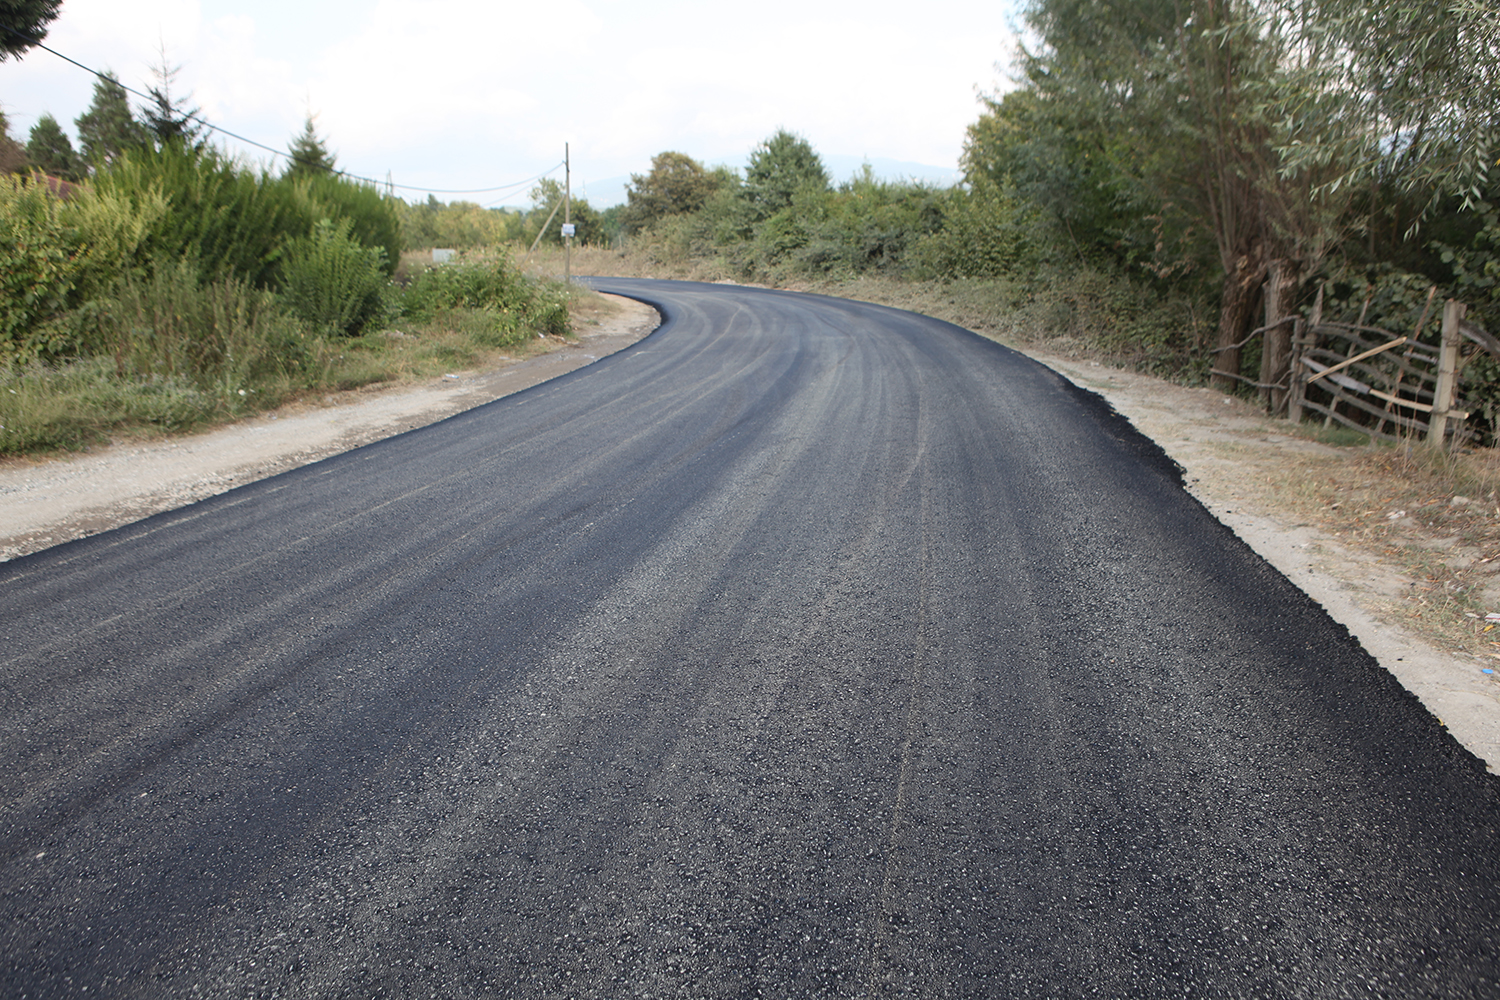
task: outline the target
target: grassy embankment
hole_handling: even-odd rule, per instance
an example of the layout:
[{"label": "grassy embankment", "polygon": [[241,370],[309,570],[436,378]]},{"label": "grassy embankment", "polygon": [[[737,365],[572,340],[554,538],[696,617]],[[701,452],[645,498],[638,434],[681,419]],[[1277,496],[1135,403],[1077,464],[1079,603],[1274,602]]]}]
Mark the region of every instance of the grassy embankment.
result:
[{"label": "grassy embankment", "polygon": [[371,385],[413,383],[459,369],[483,368],[548,350],[573,334],[569,312],[589,307],[591,292],[554,281],[521,280],[503,252],[475,253],[446,268],[428,269],[424,252],[407,253],[385,296],[383,317],[356,336],[317,333],[256,293],[235,285],[171,287],[158,282],[125,304],[131,314],[122,326],[135,331],[123,349],[60,363],[35,363],[0,373],[0,455],[45,455],[120,440],[134,440],[208,429],[300,399],[320,399],[328,393]]}]

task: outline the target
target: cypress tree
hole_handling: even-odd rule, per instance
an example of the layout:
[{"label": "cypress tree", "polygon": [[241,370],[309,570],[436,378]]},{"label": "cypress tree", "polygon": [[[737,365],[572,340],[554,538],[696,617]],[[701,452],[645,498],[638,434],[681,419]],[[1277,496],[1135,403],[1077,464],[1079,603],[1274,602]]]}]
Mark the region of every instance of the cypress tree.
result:
[{"label": "cypress tree", "polygon": [[28,156],[33,166],[47,174],[71,181],[81,180],[83,173],[82,164],[69,138],[52,115],[44,114],[32,128],[26,150]]},{"label": "cypress tree", "polygon": [[18,58],[45,37],[47,24],[57,16],[62,0],[0,0],[0,63],[7,58]]},{"label": "cypress tree", "polygon": [[148,140],[145,129],[134,117],[127,101],[127,93],[113,75],[107,73],[95,81],[93,99],[89,110],[75,120],[83,159],[93,166],[109,162],[128,149],[144,146]]}]

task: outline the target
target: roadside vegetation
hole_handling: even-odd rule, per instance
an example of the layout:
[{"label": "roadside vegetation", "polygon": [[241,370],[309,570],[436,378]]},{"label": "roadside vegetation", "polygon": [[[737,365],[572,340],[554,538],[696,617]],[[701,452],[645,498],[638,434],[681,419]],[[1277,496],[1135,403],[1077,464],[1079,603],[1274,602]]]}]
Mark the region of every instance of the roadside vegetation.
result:
[{"label": "roadside vegetation", "polygon": [[157,89],[157,104],[135,115],[117,83],[100,80],[92,107],[75,122],[86,152],[78,155],[53,118],[42,118],[24,147],[0,129],[0,153],[10,168],[0,176],[0,456],[73,449],[119,436],[181,431],[234,419],[303,395],[440,373],[493,360],[500,353],[532,348],[539,337],[569,335],[569,303],[582,292],[523,276],[505,239],[448,240],[462,250],[454,260],[434,268],[431,254],[405,254],[415,220],[444,221],[471,214],[463,206],[425,212],[340,175],[310,119],[293,144],[290,164],[279,175],[241,163],[203,141],[181,103]]},{"label": "roadside vegetation", "polygon": [[[1030,0],[1021,8],[1027,33],[1015,89],[989,97],[965,138],[962,184],[946,190],[870,177],[829,178],[808,139],[780,131],[755,149],[744,172],[704,166],[683,152],[664,152],[632,183],[620,223],[626,238],[624,268],[830,290],[948,304],[967,324],[1092,355],[1189,383],[1245,392],[1230,375],[1256,376],[1259,345],[1231,349],[1264,322],[1263,287],[1273,280],[1289,310],[1307,312],[1322,292],[1324,318],[1412,332],[1431,288],[1468,303],[1472,320],[1500,328],[1500,228],[1494,167],[1500,145],[1500,7],[1492,0],[1420,5],[1322,0],[1126,0]],[[1495,380],[1486,361],[1468,372],[1488,407]]]}]

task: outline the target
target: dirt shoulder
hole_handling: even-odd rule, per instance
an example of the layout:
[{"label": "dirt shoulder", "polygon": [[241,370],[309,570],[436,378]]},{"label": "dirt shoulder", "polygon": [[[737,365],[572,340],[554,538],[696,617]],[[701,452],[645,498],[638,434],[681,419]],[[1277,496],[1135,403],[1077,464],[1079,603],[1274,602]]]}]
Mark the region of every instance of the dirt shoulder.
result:
[{"label": "dirt shoulder", "polygon": [[[1500,685],[1490,663],[1471,653],[1456,652],[1396,623],[1392,602],[1408,601],[1422,583],[1368,544],[1351,544],[1314,514],[1320,498],[1299,494],[1291,484],[1320,470],[1348,465],[1348,452],[1291,435],[1240,400],[1094,364],[1027,351],[1081,387],[1097,392],[1183,466],[1188,488],[1211,512],[1348,628],[1466,747],[1495,767],[1500,764]],[[574,370],[640,340],[660,322],[654,310],[611,295],[595,317],[587,317],[576,342],[558,342],[557,350],[485,371],[458,371],[428,384],[338,394],[199,435],[112,447],[58,460],[0,462],[0,561],[99,532],[437,420]]]}]

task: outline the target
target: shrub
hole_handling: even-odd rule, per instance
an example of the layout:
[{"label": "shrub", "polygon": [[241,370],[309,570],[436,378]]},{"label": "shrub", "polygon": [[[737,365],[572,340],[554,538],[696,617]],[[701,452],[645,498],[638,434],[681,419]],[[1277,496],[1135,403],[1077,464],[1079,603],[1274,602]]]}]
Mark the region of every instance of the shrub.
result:
[{"label": "shrub", "polygon": [[384,249],[365,246],[351,237],[352,221],[344,218],[336,223],[330,220],[321,221],[309,236],[292,240],[287,248],[282,267],[282,297],[291,310],[319,334],[344,335],[358,334],[367,324],[379,322],[387,311],[388,268]]},{"label": "shrub", "polygon": [[916,270],[923,275],[942,278],[991,277],[1029,272],[1042,262],[1045,255],[1041,249],[1054,241],[1041,230],[1042,224],[1035,204],[1018,198],[1013,187],[987,184],[973,191],[952,191],[946,196],[941,229],[923,237],[914,250]]},{"label": "shrub", "polygon": [[310,233],[314,219],[306,203],[297,198],[292,187],[248,170],[217,150],[169,143],[158,149],[149,147],[129,150],[93,181],[100,193],[138,207],[155,198],[164,198],[169,210],[159,217],[140,249],[141,263],[148,267],[153,260],[173,263],[191,255],[204,282],[231,277],[262,288],[272,287],[277,277],[280,257],[287,240]]},{"label": "shrub", "polygon": [[0,177],[0,366],[25,362],[55,351],[57,346],[41,328],[50,321],[55,321],[73,302],[80,275],[80,247],[62,216],[62,204],[41,184],[33,184],[18,176]]},{"label": "shrub", "polygon": [[314,174],[281,179],[280,183],[291,187],[295,198],[303,207],[303,215],[310,220],[328,219],[348,222],[348,235],[363,247],[383,250],[382,267],[386,278],[393,276],[403,248],[401,224],[395,199],[385,197],[374,187],[331,174]]},{"label": "shrub", "polygon": [[416,275],[406,289],[402,301],[404,311],[418,321],[429,321],[459,310],[483,313],[492,332],[487,341],[494,346],[503,346],[535,333],[564,335],[569,331],[566,288],[533,282],[517,271],[506,257],[494,258],[464,258],[452,263],[430,268]]},{"label": "shrub", "polygon": [[193,425],[214,407],[203,391],[189,380],[162,376],[125,380],[118,378],[111,360],[97,357],[59,365],[37,362],[0,373],[0,454],[10,455],[80,447],[125,424],[146,425],[169,430]]}]

